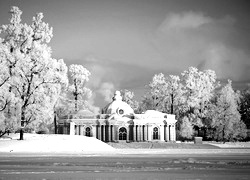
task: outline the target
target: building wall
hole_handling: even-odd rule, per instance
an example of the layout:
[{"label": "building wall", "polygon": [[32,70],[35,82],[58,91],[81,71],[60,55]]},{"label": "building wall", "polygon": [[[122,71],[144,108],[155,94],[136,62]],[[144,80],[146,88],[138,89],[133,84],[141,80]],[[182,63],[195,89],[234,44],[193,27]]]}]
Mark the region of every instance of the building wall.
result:
[{"label": "building wall", "polygon": [[175,122],[170,124],[165,121],[161,121],[154,123],[144,123],[139,120],[128,123],[123,121],[93,120],[88,120],[84,119],[80,120],[71,120],[63,123],[59,123],[58,132],[60,134],[80,135],[94,137],[102,141],[107,142],[111,142],[124,141],[133,142],[154,141],[176,141]]}]

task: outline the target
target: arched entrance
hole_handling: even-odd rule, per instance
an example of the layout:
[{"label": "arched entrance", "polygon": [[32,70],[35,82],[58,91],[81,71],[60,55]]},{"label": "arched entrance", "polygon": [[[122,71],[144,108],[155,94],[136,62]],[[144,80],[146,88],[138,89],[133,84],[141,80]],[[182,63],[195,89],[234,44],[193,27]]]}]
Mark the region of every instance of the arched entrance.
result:
[{"label": "arched entrance", "polygon": [[127,131],[125,127],[121,127],[119,130],[119,140],[127,140]]},{"label": "arched entrance", "polygon": [[90,127],[86,127],[85,132],[85,136],[91,137],[91,128]]},{"label": "arched entrance", "polygon": [[153,140],[155,140],[159,139],[159,128],[158,127],[154,127],[153,130]]}]

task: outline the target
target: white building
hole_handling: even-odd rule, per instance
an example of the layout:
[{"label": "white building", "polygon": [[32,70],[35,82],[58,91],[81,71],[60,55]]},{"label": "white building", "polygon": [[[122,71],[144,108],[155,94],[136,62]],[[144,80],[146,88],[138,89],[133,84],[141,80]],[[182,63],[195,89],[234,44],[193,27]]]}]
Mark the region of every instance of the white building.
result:
[{"label": "white building", "polygon": [[110,142],[125,141],[129,142],[136,141],[138,142],[143,141],[176,141],[176,131],[175,125],[177,121],[175,119],[175,115],[168,114],[162,113],[158,111],[153,110],[149,110],[142,114],[135,114],[132,108],[128,104],[123,101],[119,91],[116,91],[113,101],[109,104],[102,110],[102,114],[96,115],[86,110],[82,110],[75,114],[67,116],[59,121],[58,129],[58,133],[60,134],[81,135],[94,137],[105,142]]}]

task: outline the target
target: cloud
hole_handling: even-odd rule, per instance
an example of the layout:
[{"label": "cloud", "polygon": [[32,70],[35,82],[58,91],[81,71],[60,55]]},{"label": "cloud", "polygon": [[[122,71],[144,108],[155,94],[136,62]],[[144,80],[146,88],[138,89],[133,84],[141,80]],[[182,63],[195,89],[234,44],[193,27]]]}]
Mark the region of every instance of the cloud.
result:
[{"label": "cloud", "polygon": [[100,112],[100,107],[98,107],[95,105],[96,93],[92,93],[92,95],[90,99],[88,101],[88,106],[89,110],[96,114],[99,114]]},{"label": "cloud", "polygon": [[172,13],[167,15],[165,20],[161,24],[156,31],[152,43],[155,48],[161,55],[165,57],[166,61],[162,63],[162,67],[165,63],[166,69],[176,69],[181,72],[191,66],[195,66],[204,69],[214,69],[219,79],[226,79],[230,78],[234,81],[245,81],[250,80],[250,77],[245,74],[249,74],[250,60],[250,55],[248,51],[240,46],[242,40],[243,42],[250,41],[239,35],[236,26],[236,20],[234,17],[228,16],[216,19],[205,15],[201,13],[191,12],[184,12],[180,13]]},{"label": "cloud", "polygon": [[193,28],[197,28],[205,24],[207,24],[211,22],[213,20],[209,17],[205,17],[202,13],[196,13],[191,11],[189,12],[184,12],[179,14],[173,13],[168,14],[166,18],[159,28],[160,28],[161,31],[165,31],[169,29],[174,29]]},{"label": "cloud", "polygon": [[[154,70],[147,68],[139,66],[121,62],[114,60],[102,58],[96,56],[92,54],[83,60],[74,60],[74,64],[81,64],[91,72],[90,80],[88,81],[87,85],[92,91],[93,96],[92,97],[92,104],[100,107],[104,107],[107,103],[112,101],[113,93],[114,95],[115,90],[120,90],[127,89],[134,92],[137,100],[141,100],[140,99],[145,91],[145,85],[147,85],[152,78],[154,74],[158,73],[159,71],[163,72],[167,74],[170,73],[162,70]],[[108,89],[113,89],[110,96],[106,96],[103,88],[107,88],[107,84],[113,87]],[[104,102],[105,96],[106,100]]]},{"label": "cloud", "polygon": [[250,64],[249,59],[249,55],[248,55],[243,51],[242,50],[233,48],[234,47],[227,46],[223,44],[213,44],[205,51],[204,52],[204,62],[203,62],[199,65],[201,69],[214,69],[217,74],[218,78],[225,79],[229,78],[235,81],[242,81],[249,80],[249,77],[245,74],[250,71],[249,70]]},{"label": "cloud", "polygon": [[98,92],[103,96],[105,101],[107,102],[111,102],[112,100],[113,94],[114,96],[115,87],[113,83],[107,82],[103,82],[105,83],[102,83],[100,88]]}]

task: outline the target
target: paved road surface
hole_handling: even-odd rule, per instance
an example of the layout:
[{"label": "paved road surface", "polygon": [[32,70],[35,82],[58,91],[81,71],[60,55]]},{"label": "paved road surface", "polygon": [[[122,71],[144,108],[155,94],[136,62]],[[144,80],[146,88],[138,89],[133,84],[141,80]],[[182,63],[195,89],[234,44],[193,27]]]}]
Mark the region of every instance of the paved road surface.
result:
[{"label": "paved road surface", "polygon": [[33,156],[15,156],[5,157],[0,154],[0,180],[11,179],[39,179],[43,180],[56,179],[101,179],[122,179],[137,179],[135,180],[145,179],[217,179],[221,180],[226,179],[250,179],[250,158],[249,154],[219,154],[173,155],[160,154],[156,155],[119,155],[97,156],[72,156],[74,155],[67,156],[63,155],[55,157],[45,155]]}]

